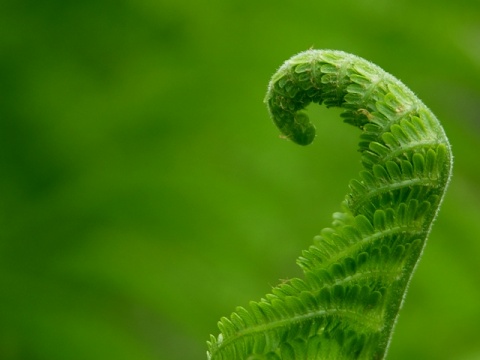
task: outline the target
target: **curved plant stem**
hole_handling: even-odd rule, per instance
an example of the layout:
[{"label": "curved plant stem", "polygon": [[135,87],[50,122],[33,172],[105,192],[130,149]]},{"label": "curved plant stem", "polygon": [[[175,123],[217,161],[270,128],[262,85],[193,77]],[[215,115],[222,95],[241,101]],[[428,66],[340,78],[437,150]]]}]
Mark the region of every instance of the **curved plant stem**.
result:
[{"label": "curved plant stem", "polygon": [[342,119],[361,130],[359,146],[363,168],[358,177],[350,181],[350,190],[343,203],[343,211],[334,214],[332,226],[323,230],[314,243],[297,261],[305,275],[304,279],[293,279],[272,289],[272,293],[247,308],[240,307],[228,318],[222,318],[219,323],[221,334],[208,342],[208,358],[214,359],[383,359],[386,354],[394,326],[410,280],[421,255],[451,176],[452,158],[449,142],[439,122],[429,109],[401,82],[375,65],[359,57],[339,51],[323,50],[310,50],[291,57],[272,77],[265,100],[271,117],[284,136],[297,144],[308,145],[315,138],[315,129],[303,111],[310,102],[343,108]]}]

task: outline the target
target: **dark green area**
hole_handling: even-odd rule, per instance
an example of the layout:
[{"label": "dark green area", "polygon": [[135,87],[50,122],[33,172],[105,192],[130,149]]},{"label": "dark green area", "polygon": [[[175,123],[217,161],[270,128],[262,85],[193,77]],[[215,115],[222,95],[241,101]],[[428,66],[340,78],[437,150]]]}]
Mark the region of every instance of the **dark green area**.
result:
[{"label": "dark green area", "polygon": [[217,333],[216,320],[251,300],[258,300],[280,281],[301,274],[294,261],[320,229],[329,225],[347,190],[348,181],[360,170],[356,128],[341,123],[338,110],[312,107],[309,114],[317,126],[316,142],[304,148],[280,139],[262,102],[270,76],[284,60],[309,47],[339,49],[367,58],[402,80],[430,107],[444,125],[455,154],[454,178],[409,291],[387,359],[480,359],[480,220],[480,166],[477,158],[480,144],[480,4],[475,0],[440,2],[431,0],[369,1],[169,1],[61,1],[5,0],[0,5],[0,358],[8,360],[119,359],[204,359],[208,334]]}]

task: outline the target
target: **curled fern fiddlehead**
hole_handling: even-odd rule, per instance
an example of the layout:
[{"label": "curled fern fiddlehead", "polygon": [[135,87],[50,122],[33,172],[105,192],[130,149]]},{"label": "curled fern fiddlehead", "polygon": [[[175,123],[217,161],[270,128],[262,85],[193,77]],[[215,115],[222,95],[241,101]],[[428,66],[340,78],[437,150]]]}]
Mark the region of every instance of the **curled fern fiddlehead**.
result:
[{"label": "curled fern fiddlehead", "polygon": [[311,50],[292,57],[272,77],[265,100],[272,119],[285,137],[303,146],[311,143],[315,136],[315,128],[302,110],[311,102],[344,109],[343,120],[361,129],[359,146],[363,168],[357,179],[352,180],[341,212],[334,214],[332,226],[323,230],[314,240],[314,244],[300,256],[297,262],[304,272],[305,279],[293,279],[276,287],[260,301],[250,303],[248,308],[238,307],[232,315],[219,321],[220,336],[210,338],[208,356],[212,359],[383,359],[409,282],[422,252],[432,225],[442,201],[451,174],[452,156],[447,138],[439,122],[429,109],[401,82],[375,65],[359,57],[339,51]]}]

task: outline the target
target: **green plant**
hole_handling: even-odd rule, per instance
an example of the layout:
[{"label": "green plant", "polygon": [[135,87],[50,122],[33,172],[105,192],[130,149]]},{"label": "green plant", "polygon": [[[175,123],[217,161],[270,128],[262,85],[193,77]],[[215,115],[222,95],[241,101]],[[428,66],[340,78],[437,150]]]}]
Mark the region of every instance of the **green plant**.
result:
[{"label": "green plant", "polygon": [[428,108],[401,82],[375,65],[359,57],[339,51],[311,50],[292,57],[275,73],[270,83],[265,101],[274,122],[285,137],[300,145],[312,143],[316,130],[302,110],[312,102],[343,108],[344,121],[362,130],[359,146],[363,168],[358,178],[350,181],[350,190],[343,204],[343,211],[334,214],[332,227],[324,229],[297,261],[306,276],[304,280],[296,278],[279,285],[258,302],[251,302],[249,308],[238,307],[229,319],[224,317],[219,322],[220,336],[210,336],[208,355],[210,359],[381,359],[386,355],[392,332],[410,280],[421,255],[433,222],[440,206],[451,175],[452,157],[448,140],[439,122]]}]

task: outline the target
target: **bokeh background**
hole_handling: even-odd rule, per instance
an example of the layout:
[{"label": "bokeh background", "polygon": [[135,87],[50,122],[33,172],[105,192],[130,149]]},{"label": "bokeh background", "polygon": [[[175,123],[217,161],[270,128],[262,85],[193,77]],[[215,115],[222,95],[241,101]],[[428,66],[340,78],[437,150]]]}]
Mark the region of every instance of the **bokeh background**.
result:
[{"label": "bokeh background", "polygon": [[439,1],[435,0],[256,1],[48,0],[4,0],[0,2],[0,360],[108,359],[147,360],[204,359],[209,333],[217,334],[216,321],[236,307],[260,298],[281,280],[301,275],[295,260],[322,228],[330,225],[331,214],[339,209],[349,181],[360,169],[357,147],[358,130],[342,123],[337,109],[310,108],[319,132],[315,144],[302,148],[279,138],[262,102],[270,75],[291,55],[312,47],[346,50],[373,61],[405,82],[439,116],[450,138],[456,158],[453,181],[402,310],[388,357],[392,359],[480,359],[480,3],[476,0]]}]

